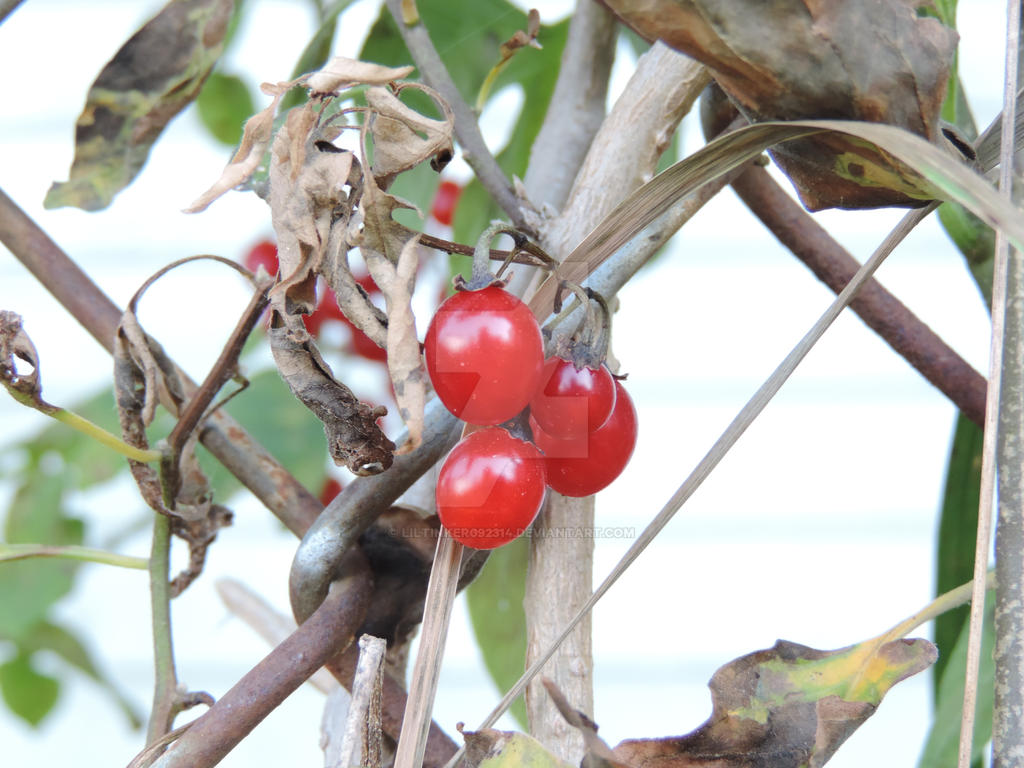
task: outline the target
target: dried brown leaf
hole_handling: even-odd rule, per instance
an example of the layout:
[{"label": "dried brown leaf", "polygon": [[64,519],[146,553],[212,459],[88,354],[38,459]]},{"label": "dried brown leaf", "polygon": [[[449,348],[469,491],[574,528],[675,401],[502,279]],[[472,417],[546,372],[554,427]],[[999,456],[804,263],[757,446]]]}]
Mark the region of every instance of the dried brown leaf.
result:
[{"label": "dried brown leaf", "polygon": [[372,408],[359,401],[345,385],[335,379],[330,368],[320,355],[298,316],[275,313],[274,323],[269,332],[271,347],[278,370],[293,393],[324,425],[330,455],[336,464],[345,466],[358,475],[376,474],[391,466],[395,446],[384,434],[375,422],[387,412],[383,407]]},{"label": "dried brown leaf", "polygon": [[[417,83],[407,83],[393,90],[380,87],[369,88],[366,93],[367,103],[371,111],[369,130],[373,140],[374,153],[373,172],[383,190],[397,174],[410,169],[430,158],[434,169],[439,171],[450,161],[454,150],[452,140],[454,128],[454,116],[448,104],[432,89]],[[430,96],[442,111],[444,120],[431,119],[406,106],[398,97],[404,89],[420,90]]]},{"label": "dried brown leaf", "polygon": [[388,319],[386,314],[373,304],[365,290],[358,284],[351,272],[346,258],[350,240],[358,240],[358,236],[345,232],[340,232],[337,226],[332,232],[332,238],[328,247],[327,257],[322,267],[322,273],[334,294],[339,307],[347,318],[381,348],[387,349],[387,333]]},{"label": "dried brown leaf", "polygon": [[405,78],[414,70],[413,65],[393,68],[369,62],[358,61],[342,56],[336,56],[317,72],[310,75],[306,83],[313,93],[334,93],[357,84],[382,85]]},{"label": "dried brown leaf", "polygon": [[[632,28],[648,39],[659,39],[704,63],[738,108],[752,121],[823,118],[859,120],[897,125],[931,141],[940,141],[939,119],[957,35],[934,18],[918,16],[912,4],[902,0],[882,0],[871,5],[834,0],[812,3],[796,0],[759,4],[736,0],[607,0],[607,4]],[[856,142],[830,136],[801,139],[773,149],[771,154],[792,179],[804,203],[813,210],[835,206],[848,208],[920,204],[916,198],[858,174],[864,166],[889,166],[886,157]]]},{"label": "dried brown leaf", "polygon": [[[18,401],[48,413],[55,411],[55,407],[42,400],[39,373],[39,358],[33,343],[23,329],[21,316],[12,311],[0,311],[0,378],[9,391]],[[19,370],[18,360],[31,366],[30,373]]]},{"label": "dried brown leaf", "polygon": [[204,210],[217,198],[248,180],[257,169],[262,161],[271,140],[277,107],[291,84],[275,84],[263,83],[262,90],[273,97],[271,104],[247,120],[244,127],[242,139],[236,152],[218,180],[205,192],[183,211],[187,213],[196,213]]},{"label": "dried brown leaf", "polygon": [[411,303],[419,261],[419,238],[411,238],[403,247],[396,266],[378,254],[364,250],[364,255],[372,276],[386,298],[388,319],[387,334],[387,358],[388,368],[400,414],[408,430],[409,438],[401,447],[400,453],[407,453],[417,449],[422,441],[428,377],[424,368]]}]

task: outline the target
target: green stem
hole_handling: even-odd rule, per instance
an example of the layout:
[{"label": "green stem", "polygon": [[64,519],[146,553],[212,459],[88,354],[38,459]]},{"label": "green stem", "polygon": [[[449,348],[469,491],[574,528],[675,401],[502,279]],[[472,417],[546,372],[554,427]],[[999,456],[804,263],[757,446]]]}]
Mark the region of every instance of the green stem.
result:
[{"label": "green stem", "polygon": [[63,409],[58,409],[48,414],[58,421],[90,437],[104,445],[111,448],[126,457],[143,463],[147,463],[160,460],[162,455],[160,451],[151,449],[142,449],[129,445],[116,436],[90,421],[69,410]]},{"label": "green stem", "polygon": [[0,543],[0,562],[20,560],[35,557],[54,557],[98,563],[134,569],[145,570],[150,562],[145,558],[134,557],[97,549],[73,545],[59,546],[36,544],[12,544]]},{"label": "green stem", "polygon": [[147,735],[147,744],[152,744],[170,730],[178,710],[177,683],[171,629],[169,581],[169,563],[171,534],[169,517],[155,514],[151,554],[149,563],[155,672],[154,698]]},{"label": "green stem", "polygon": [[[879,637],[879,641],[883,643],[903,637],[918,627],[946,612],[972,601],[973,580],[938,596],[921,610],[901,622]],[[986,588],[991,590],[995,585],[995,570],[989,570],[986,579]]]}]

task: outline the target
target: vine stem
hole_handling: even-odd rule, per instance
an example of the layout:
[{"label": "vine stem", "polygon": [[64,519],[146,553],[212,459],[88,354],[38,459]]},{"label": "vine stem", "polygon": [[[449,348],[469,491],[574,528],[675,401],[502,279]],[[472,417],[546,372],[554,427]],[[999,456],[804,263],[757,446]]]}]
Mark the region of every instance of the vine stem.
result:
[{"label": "vine stem", "polygon": [[19,560],[37,557],[52,557],[90,562],[146,571],[150,562],[146,559],[82,546],[72,545],[14,544],[0,543],[0,562]]},{"label": "vine stem", "polygon": [[161,451],[154,449],[142,449],[128,444],[110,432],[70,410],[60,408],[47,415],[69,427],[116,451],[127,458],[144,463],[159,461],[162,456]]},{"label": "vine stem", "polygon": [[178,708],[178,691],[171,626],[169,575],[169,568],[171,533],[171,519],[165,515],[155,514],[149,565],[155,676],[154,697],[147,733],[147,745],[152,744],[170,731]]}]

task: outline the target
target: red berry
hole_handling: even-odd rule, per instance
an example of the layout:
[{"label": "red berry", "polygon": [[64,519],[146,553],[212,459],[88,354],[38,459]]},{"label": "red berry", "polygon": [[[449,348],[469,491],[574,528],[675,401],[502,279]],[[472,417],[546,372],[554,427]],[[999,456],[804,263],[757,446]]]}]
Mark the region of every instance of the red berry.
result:
[{"label": "red berry", "polygon": [[453,537],[464,545],[478,549],[493,549],[521,535],[537,515],[545,495],[545,473],[543,456],[533,444],[513,437],[505,429],[492,427],[471,433],[463,438],[448,455],[440,471],[436,488],[437,511],[441,522]]},{"label": "red berry", "polygon": [[620,475],[631,457],[637,439],[637,414],[631,398],[619,381],[615,381],[616,396],[614,409],[605,424],[585,438],[580,437],[566,440],[553,437],[544,431],[531,415],[530,423],[536,445],[544,452],[548,486],[566,496],[581,497],[593,494],[606,487]]},{"label": "red berry", "polygon": [[492,425],[512,419],[526,406],[538,387],[543,365],[543,345],[539,327],[528,307],[516,297],[501,288],[493,286],[479,290],[458,292],[441,305],[431,321],[425,337],[426,366],[435,391],[448,410],[460,419],[473,424]]},{"label": "red berry", "polygon": [[454,182],[446,180],[440,183],[436,192],[431,211],[433,218],[444,226],[451,226],[455,209],[462,191],[462,187]]},{"label": "red berry", "polygon": [[595,370],[586,366],[577,369],[573,362],[557,357],[551,357],[545,362],[540,386],[530,402],[530,413],[543,430],[552,436],[564,439],[582,436],[597,429],[606,422],[614,407],[616,391],[614,379],[604,365]]},{"label": "red berry", "polygon": [[262,265],[271,276],[276,275],[278,271],[278,258],[276,245],[267,239],[259,242],[254,246],[250,250],[243,258],[243,264],[252,272],[257,272],[259,267]]},{"label": "red berry", "polygon": [[326,477],[318,498],[324,506],[330,503],[341,491],[343,487],[339,481],[333,477]]}]

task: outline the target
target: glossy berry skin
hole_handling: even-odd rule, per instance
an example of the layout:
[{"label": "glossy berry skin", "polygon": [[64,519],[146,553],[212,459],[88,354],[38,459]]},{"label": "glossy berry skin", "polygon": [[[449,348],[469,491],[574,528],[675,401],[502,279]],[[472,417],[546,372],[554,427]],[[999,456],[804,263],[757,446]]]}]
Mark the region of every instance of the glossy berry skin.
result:
[{"label": "glossy berry skin", "polygon": [[513,418],[526,407],[539,385],[543,362],[543,345],[539,327],[528,307],[516,297],[499,287],[492,286],[479,290],[458,292],[443,302],[431,320],[424,342],[427,370],[434,388],[445,407],[457,417],[472,424],[495,425]]},{"label": "glossy berry skin", "polygon": [[608,369],[602,365],[597,370],[585,366],[577,369],[573,362],[557,357],[552,357],[545,360],[540,386],[530,402],[530,413],[542,430],[554,437],[565,439],[581,437],[600,428],[612,413],[616,397],[615,381]]},{"label": "glossy berry skin", "polygon": [[544,452],[548,487],[566,496],[579,497],[592,495],[606,487],[618,477],[626,466],[633,452],[637,437],[637,415],[632,400],[620,382],[615,380],[616,402],[611,415],[603,426],[586,436],[567,440],[558,439],[545,432],[531,416],[530,423],[536,445]]},{"label": "glossy berry skin", "polygon": [[521,535],[537,515],[545,494],[545,472],[543,456],[533,444],[513,437],[504,428],[490,427],[470,434],[463,438],[448,455],[440,471],[436,488],[437,511],[442,524],[458,542],[476,549],[493,549]]},{"label": "glossy berry skin", "polygon": [[436,221],[445,226],[451,226],[457,204],[462,192],[462,187],[454,182],[446,180],[440,183],[437,189],[430,213]]},{"label": "glossy berry skin", "polygon": [[252,272],[257,272],[259,267],[263,266],[272,277],[278,273],[278,258],[276,245],[267,239],[259,242],[254,246],[250,250],[243,258],[243,264]]}]

